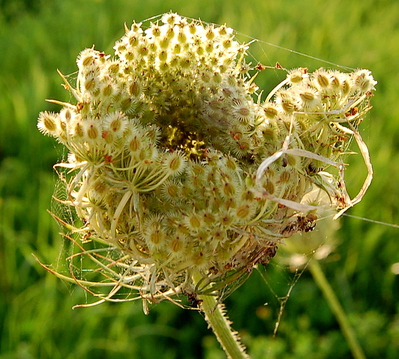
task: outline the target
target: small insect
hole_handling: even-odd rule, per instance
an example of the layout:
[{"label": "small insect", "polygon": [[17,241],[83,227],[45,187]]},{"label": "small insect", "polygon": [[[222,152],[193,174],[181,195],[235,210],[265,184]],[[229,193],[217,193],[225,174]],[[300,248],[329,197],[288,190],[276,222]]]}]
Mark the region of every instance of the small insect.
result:
[{"label": "small insect", "polygon": [[259,63],[255,66],[255,70],[256,69],[260,71],[262,71],[266,69],[267,67],[264,65],[260,63]]},{"label": "small insect", "polygon": [[345,114],[347,117],[351,116],[355,116],[357,113],[358,115],[359,109],[358,107],[352,107],[354,108],[350,108],[350,110]]},{"label": "small insect", "polygon": [[114,162],[112,158],[112,155],[109,155],[105,154],[103,155],[105,163],[108,164],[112,163]]},{"label": "small insect", "polygon": [[310,232],[314,230],[316,225],[316,221],[318,217],[314,214],[310,213],[305,216],[297,216],[297,220],[287,225],[282,232],[283,235],[287,235],[290,236],[295,233],[298,232]]},{"label": "small insect", "polygon": [[283,168],[287,167],[288,163],[288,159],[285,157],[283,157],[282,160],[282,167],[285,167]]},{"label": "small insect", "polygon": [[76,106],[76,110],[77,112],[81,112],[84,107],[84,104],[82,102],[78,102]]},{"label": "small insect", "polygon": [[310,163],[307,168],[308,172],[309,175],[319,173],[317,172],[321,171],[321,168],[317,168],[313,163]]},{"label": "small insect", "polygon": [[191,309],[192,308],[199,308],[201,303],[204,301],[202,300],[197,298],[199,297],[195,294],[197,293],[186,293],[188,301],[189,301]]},{"label": "small insect", "polygon": [[83,238],[83,241],[81,242],[86,243],[91,242],[92,240],[91,238],[92,234],[89,230],[87,233],[86,232]]},{"label": "small insect", "polygon": [[314,230],[316,225],[317,216],[311,213],[304,217],[299,217],[298,219],[299,225],[300,223],[299,230],[301,230],[306,232],[310,232]]},{"label": "small insect", "polygon": [[267,265],[274,256],[276,255],[278,248],[276,245],[271,243],[270,247],[267,247],[263,257],[258,262],[264,266],[268,266]]}]

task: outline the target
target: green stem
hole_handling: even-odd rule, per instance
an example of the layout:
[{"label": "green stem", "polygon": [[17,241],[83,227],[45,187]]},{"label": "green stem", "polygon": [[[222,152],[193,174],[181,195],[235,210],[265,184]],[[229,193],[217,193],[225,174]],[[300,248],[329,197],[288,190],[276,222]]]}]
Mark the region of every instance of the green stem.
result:
[{"label": "green stem", "polygon": [[319,263],[317,260],[311,260],[308,267],[314,279],[321,290],[330,307],[336,318],[339,323],[342,332],[349,346],[353,356],[356,359],[366,359],[365,355],[358,341],[355,333],[349,322],[348,318],[341,305],[336,295],[325,276]]},{"label": "green stem", "polygon": [[[212,329],[216,337],[229,359],[247,359],[250,357],[245,353],[245,349],[240,342],[238,334],[231,328],[230,323],[225,313],[223,305],[217,301],[216,297],[209,295],[198,295],[198,299],[201,301],[200,304],[201,309],[205,315],[205,318],[207,322]],[[196,283],[201,279],[201,275],[195,272],[194,277]]]}]

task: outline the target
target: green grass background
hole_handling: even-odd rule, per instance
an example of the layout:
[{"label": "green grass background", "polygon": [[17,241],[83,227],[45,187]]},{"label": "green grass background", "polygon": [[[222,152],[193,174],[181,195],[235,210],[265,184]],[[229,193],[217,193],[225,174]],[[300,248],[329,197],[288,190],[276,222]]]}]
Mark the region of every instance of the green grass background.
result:
[{"label": "green grass background", "polygon": [[[38,112],[59,109],[44,101],[47,97],[68,101],[69,95],[62,89],[56,68],[67,74],[76,71],[75,58],[83,48],[93,46],[110,54],[114,41],[123,35],[123,24],[141,20],[172,10],[189,17],[200,18],[207,22],[226,23],[241,33],[345,66],[371,69],[378,82],[377,91],[372,101],[374,107],[362,125],[362,136],[369,145],[375,172],[372,187],[360,204],[350,210],[350,214],[390,223],[398,223],[399,163],[399,2],[394,0],[307,0],[201,0],[183,1],[161,0],[132,1],[124,0],[68,0],[33,2],[2,0],[0,4],[0,343],[0,359],[60,358],[197,358],[216,359],[225,357],[202,318],[197,312],[184,310],[168,302],[155,305],[148,316],[143,315],[141,303],[106,304],[86,309],[71,309],[73,305],[90,301],[79,287],[67,285],[46,272],[34,261],[33,252],[45,263],[57,264],[62,243],[58,227],[47,212],[56,179],[51,167],[63,154],[62,149],[51,139],[43,137],[35,128]],[[296,276],[276,258],[265,272],[266,283],[257,272],[226,301],[235,329],[239,330],[253,358],[352,358],[336,321],[310,274],[305,271],[294,287],[285,307],[276,339],[271,337],[282,301],[277,298],[286,295]],[[392,271],[392,265],[399,262],[399,229],[343,216],[340,231],[330,234],[341,243],[334,254],[321,264],[329,280],[346,311],[368,358],[399,358],[399,276]],[[285,67],[328,66],[321,62],[259,42],[251,51],[254,58],[269,66],[279,62]],[[366,173],[360,157],[352,156],[346,180],[353,194],[361,185]],[[258,80],[263,88],[270,89],[278,82],[276,71],[271,70]]]}]

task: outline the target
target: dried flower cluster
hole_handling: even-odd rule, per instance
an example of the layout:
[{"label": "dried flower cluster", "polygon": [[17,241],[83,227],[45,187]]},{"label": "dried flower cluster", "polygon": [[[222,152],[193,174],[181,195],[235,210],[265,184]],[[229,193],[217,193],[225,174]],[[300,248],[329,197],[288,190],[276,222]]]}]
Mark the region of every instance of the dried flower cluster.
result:
[{"label": "dried flower cluster", "polygon": [[[222,294],[226,286],[252,270],[257,263],[267,263],[274,255],[280,241],[299,231],[312,230],[320,203],[302,203],[303,196],[315,185],[327,192],[333,207],[343,209],[354,204],[347,195],[344,184],[342,158],[349,138],[355,135],[367,163],[367,153],[356,129],[368,107],[368,99],[376,83],[368,70],[358,70],[349,74],[321,69],[311,74],[303,67],[288,72],[287,77],[262,102],[253,79],[262,66],[252,68],[244,59],[247,46],[236,41],[232,29],[222,26],[209,25],[168,13],[147,28],[135,23],[115,45],[115,56],[111,57],[92,48],[82,51],[77,60],[78,72],[75,87],[65,79],[65,86],[76,99],[76,104],[53,101],[64,106],[59,113],[41,112],[37,128],[43,133],[54,137],[69,149],[68,162],[57,164],[70,172],[66,179],[67,199],[64,203],[74,207],[83,225],[74,229],[84,240],[91,239],[119,248],[121,256],[117,261],[87,253],[103,265],[99,267],[114,289],[108,300],[122,287],[137,289],[142,297],[153,300],[179,293],[194,295],[199,293]],[[195,273],[203,279],[193,281]]]}]

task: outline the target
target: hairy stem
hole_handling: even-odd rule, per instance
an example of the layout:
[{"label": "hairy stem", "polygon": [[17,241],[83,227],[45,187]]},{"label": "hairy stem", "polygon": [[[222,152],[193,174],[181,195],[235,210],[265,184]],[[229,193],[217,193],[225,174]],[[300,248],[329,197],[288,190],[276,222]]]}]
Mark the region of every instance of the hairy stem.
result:
[{"label": "hairy stem", "polygon": [[[210,295],[198,295],[198,299],[201,301],[200,307],[204,314],[207,322],[211,328],[226,354],[229,359],[249,359],[249,356],[245,352],[244,346],[240,342],[239,334],[231,328],[231,323],[227,317],[224,308],[225,308],[223,304],[219,303],[215,297]],[[193,277],[197,283],[201,277],[199,273],[195,273]]]},{"label": "hairy stem", "polygon": [[313,277],[323,294],[336,318],[339,323],[342,332],[348,344],[354,358],[357,359],[366,359],[365,355],[358,341],[355,333],[349,322],[348,318],[341,305],[336,295],[325,276],[319,263],[317,260],[311,260],[308,267]]}]

